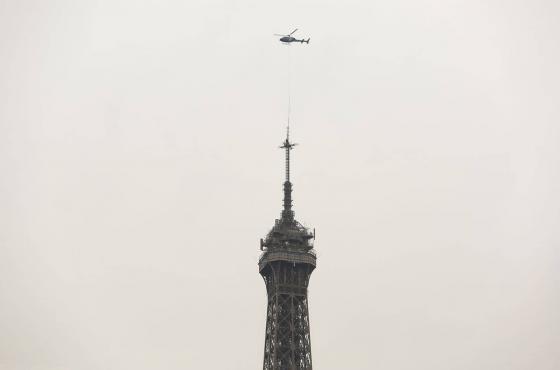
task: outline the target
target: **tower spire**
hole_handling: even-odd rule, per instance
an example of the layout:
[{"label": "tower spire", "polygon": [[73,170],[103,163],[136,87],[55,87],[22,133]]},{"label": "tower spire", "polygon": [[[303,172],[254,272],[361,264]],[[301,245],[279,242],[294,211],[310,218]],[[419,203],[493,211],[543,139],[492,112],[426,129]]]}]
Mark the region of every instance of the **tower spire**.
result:
[{"label": "tower spire", "polygon": [[285,140],[280,147],[285,150],[285,172],[283,209],[280,220],[275,220],[274,225],[265,238],[260,240],[260,247],[263,252],[259,260],[259,272],[262,276],[266,285],[268,302],[265,336],[263,370],[312,370],[311,348],[308,301],[308,286],[311,274],[316,266],[316,256],[313,247],[314,234],[295,220],[292,208],[290,173],[290,152],[296,144],[290,141],[288,126]]},{"label": "tower spire", "polygon": [[290,150],[292,150],[297,143],[291,143],[289,139],[289,123],[287,129],[286,138],[283,144],[280,148],[285,149],[285,181],[283,186],[284,192],[283,206],[283,210],[281,216],[282,221],[290,223],[294,221],[294,213],[292,209],[292,199],[291,195],[292,191],[292,184],[290,181]]}]

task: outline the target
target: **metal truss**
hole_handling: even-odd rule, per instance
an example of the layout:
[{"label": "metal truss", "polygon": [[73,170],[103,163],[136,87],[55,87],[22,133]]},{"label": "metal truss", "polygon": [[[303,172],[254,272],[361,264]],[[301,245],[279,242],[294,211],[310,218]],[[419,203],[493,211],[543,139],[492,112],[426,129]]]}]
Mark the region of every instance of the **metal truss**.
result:
[{"label": "metal truss", "polygon": [[281,218],[277,220],[265,239],[261,239],[260,248],[263,252],[259,260],[259,271],[264,279],[267,288],[268,302],[263,366],[263,370],[312,370],[312,365],[307,290],[310,277],[316,265],[316,255],[313,249],[313,241],[316,235],[295,220],[292,208],[292,185],[290,181],[290,152],[296,144],[289,142],[289,129],[281,148],[285,149],[286,163],[286,177],[283,187],[284,192],[283,207]]},{"label": "metal truss", "polygon": [[312,369],[310,334],[307,289],[309,278],[314,266],[309,264],[296,263],[285,261],[270,262],[267,267],[261,271],[267,287],[268,301],[263,370],[303,370]]}]

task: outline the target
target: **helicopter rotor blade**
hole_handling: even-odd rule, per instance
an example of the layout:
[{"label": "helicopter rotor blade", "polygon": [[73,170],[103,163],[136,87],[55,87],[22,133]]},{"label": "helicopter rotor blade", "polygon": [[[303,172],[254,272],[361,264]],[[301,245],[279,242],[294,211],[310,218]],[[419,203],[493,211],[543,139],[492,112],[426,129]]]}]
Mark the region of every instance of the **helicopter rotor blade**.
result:
[{"label": "helicopter rotor blade", "polygon": [[288,35],[290,36],[295,33],[298,29],[297,28]]},{"label": "helicopter rotor blade", "polygon": [[274,36],[280,36],[285,37],[289,35],[278,34],[274,34]]}]

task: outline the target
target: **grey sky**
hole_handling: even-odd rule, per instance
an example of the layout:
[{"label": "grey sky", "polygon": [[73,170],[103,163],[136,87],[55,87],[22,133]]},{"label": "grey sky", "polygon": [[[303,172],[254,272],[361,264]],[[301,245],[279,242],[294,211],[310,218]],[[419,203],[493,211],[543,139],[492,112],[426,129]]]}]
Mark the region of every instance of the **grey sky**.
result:
[{"label": "grey sky", "polygon": [[[293,139],[301,144],[293,153],[295,217],[317,230],[318,267],[309,285],[313,360],[316,369],[452,370],[555,370],[560,368],[560,251],[560,145],[560,47],[559,4],[555,1],[179,1],[6,1],[0,2],[0,245],[0,370],[257,369],[262,366],[266,295],[257,267],[259,237],[264,236],[280,213],[283,154],[277,148],[284,135],[289,89],[292,96]],[[297,28],[299,36],[311,37],[310,45],[280,46],[272,35]]]}]

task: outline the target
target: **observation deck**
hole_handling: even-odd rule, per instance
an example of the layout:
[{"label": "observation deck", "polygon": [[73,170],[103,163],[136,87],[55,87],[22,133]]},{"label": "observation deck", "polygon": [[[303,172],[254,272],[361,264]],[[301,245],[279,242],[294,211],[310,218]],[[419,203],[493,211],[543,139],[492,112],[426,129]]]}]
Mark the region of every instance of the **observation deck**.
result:
[{"label": "observation deck", "polygon": [[259,259],[259,272],[263,270],[268,263],[276,261],[283,261],[296,264],[297,263],[302,263],[311,265],[316,268],[316,255],[315,250],[311,249],[307,251],[285,250],[276,250],[266,251],[262,253]]}]

